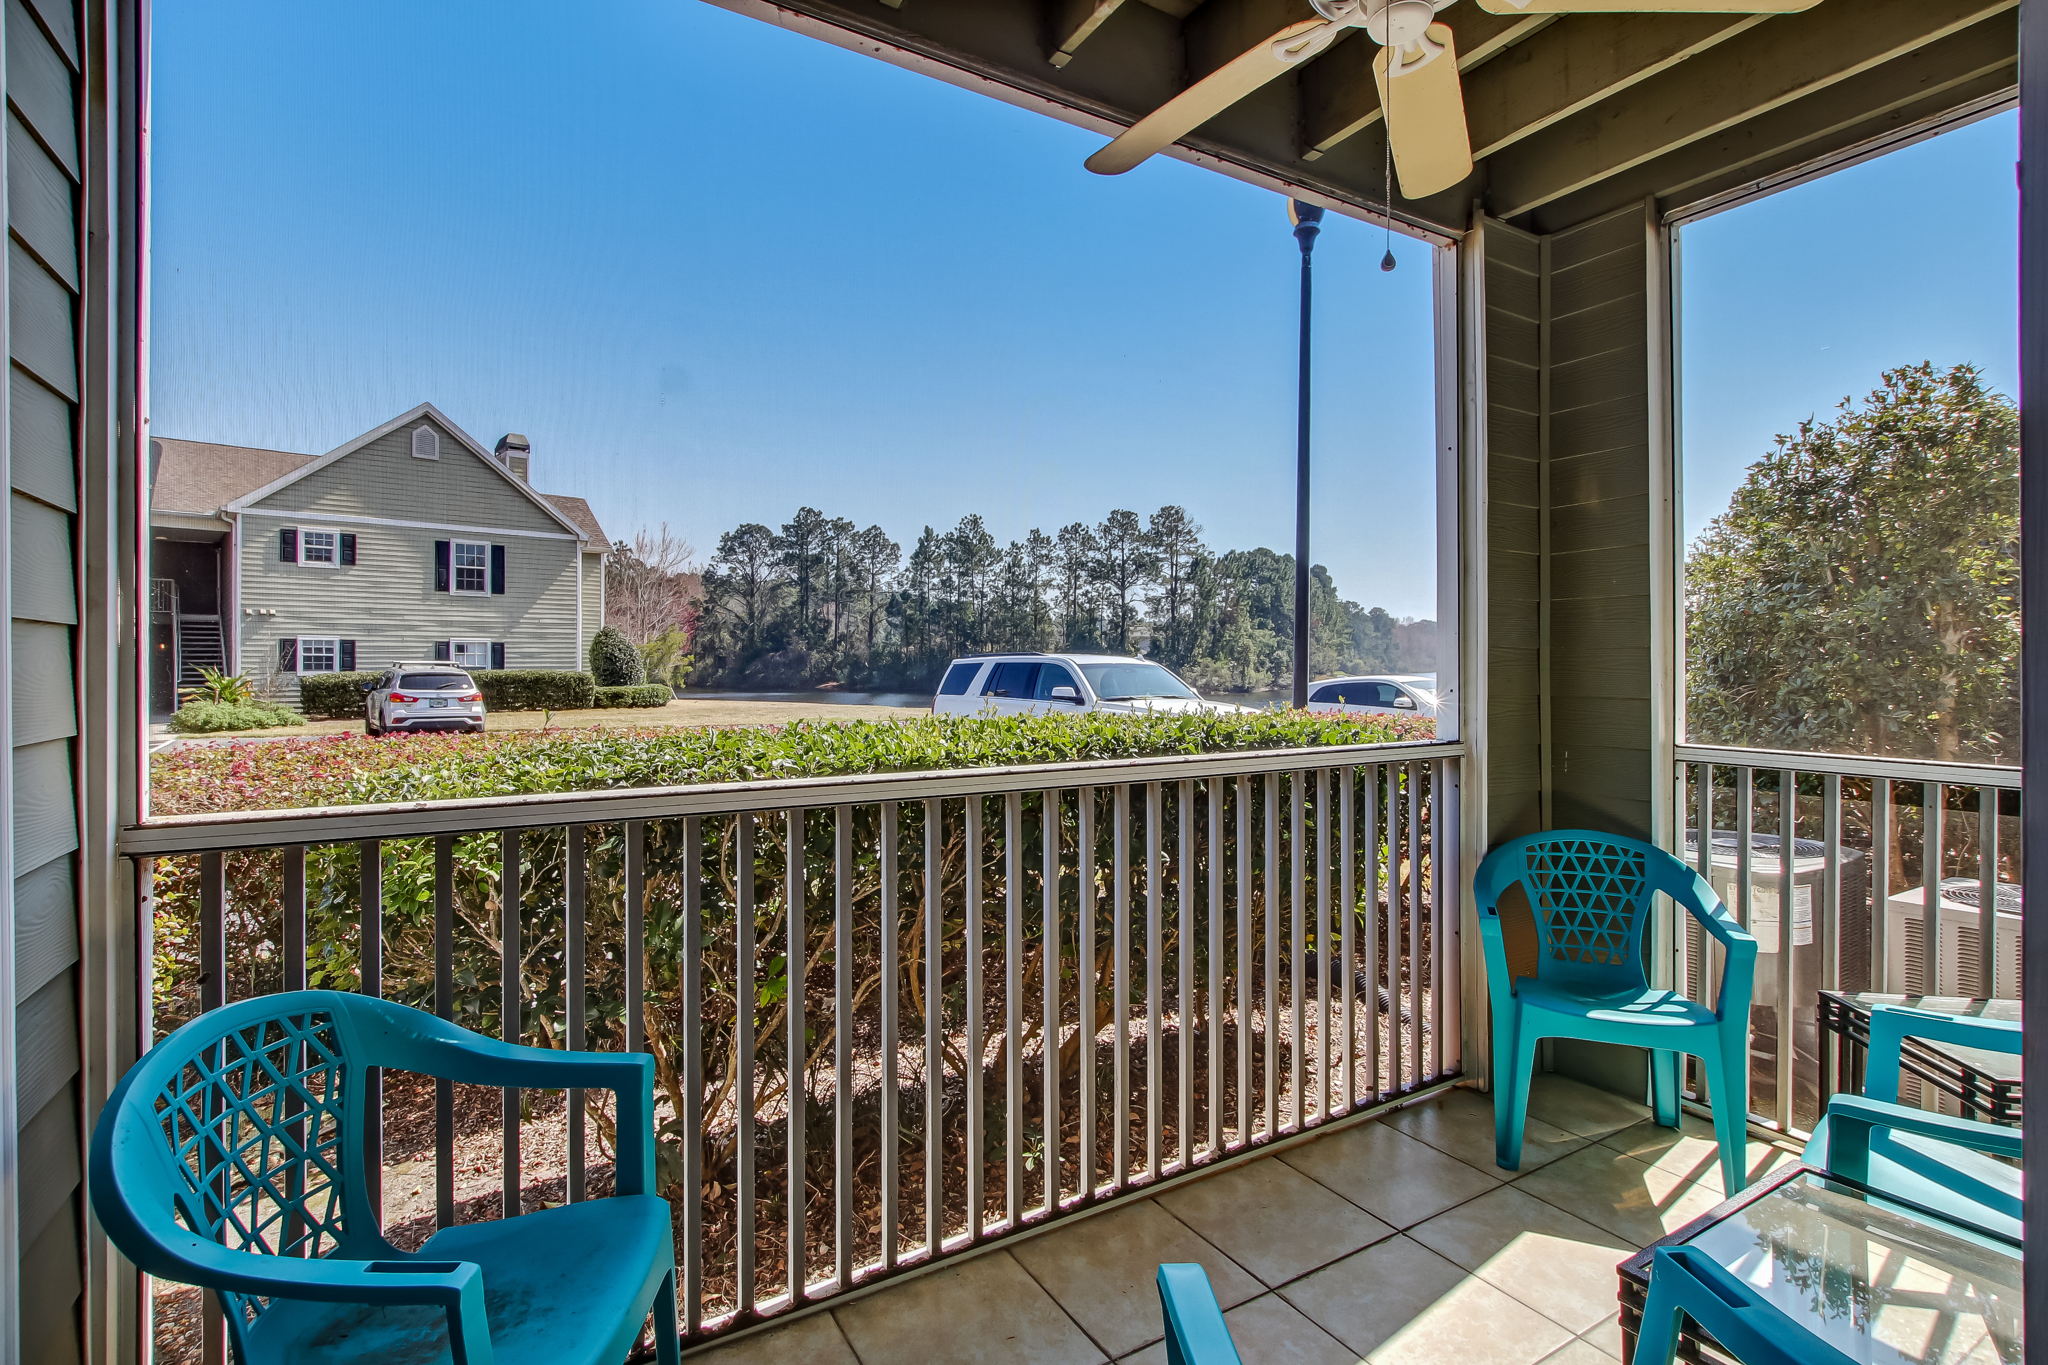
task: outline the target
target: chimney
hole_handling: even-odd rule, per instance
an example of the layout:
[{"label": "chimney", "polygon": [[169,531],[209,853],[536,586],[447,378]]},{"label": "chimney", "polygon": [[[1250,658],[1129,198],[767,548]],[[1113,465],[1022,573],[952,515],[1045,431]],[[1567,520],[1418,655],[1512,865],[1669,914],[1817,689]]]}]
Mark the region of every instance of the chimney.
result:
[{"label": "chimney", "polygon": [[523,482],[529,482],[529,471],[531,456],[530,442],[523,434],[509,433],[501,437],[495,448],[495,455],[513,476]]}]

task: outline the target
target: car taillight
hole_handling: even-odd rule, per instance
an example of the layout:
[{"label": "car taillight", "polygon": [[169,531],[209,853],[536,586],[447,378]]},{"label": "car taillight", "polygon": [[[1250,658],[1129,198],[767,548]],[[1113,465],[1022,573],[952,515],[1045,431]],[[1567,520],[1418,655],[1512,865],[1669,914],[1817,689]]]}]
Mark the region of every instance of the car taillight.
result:
[{"label": "car taillight", "polygon": [[394,692],[390,695],[389,700],[394,703],[412,703],[417,702],[419,698],[412,695],[399,692]]},{"label": "car taillight", "polygon": [[479,692],[464,695],[459,700],[468,703],[475,703],[483,701],[483,695]]}]

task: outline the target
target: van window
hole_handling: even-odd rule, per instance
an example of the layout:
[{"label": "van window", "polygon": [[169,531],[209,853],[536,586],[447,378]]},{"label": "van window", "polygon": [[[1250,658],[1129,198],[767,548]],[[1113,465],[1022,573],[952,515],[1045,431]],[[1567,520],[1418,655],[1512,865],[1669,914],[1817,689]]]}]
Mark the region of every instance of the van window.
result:
[{"label": "van window", "polygon": [[985,696],[1028,699],[1033,696],[1035,681],[1041,666],[1036,662],[1015,661],[999,663],[992,669],[990,678],[982,691]]},{"label": "van window", "polygon": [[940,695],[956,696],[966,694],[973,679],[981,667],[980,663],[966,662],[954,663],[945,675],[938,689]]},{"label": "van window", "polygon": [[1323,704],[1339,703],[1356,706],[1393,706],[1397,690],[1388,684],[1367,682],[1352,682],[1328,685],[1317,690],[1311,700]]},{"label": "van window", "polygon": [[440,672],[406,673],[400,679],[398,685],[402,690],[429,691],[459,689],[470,690],[476,685],[469,676],[460,672],[444,671]]}]

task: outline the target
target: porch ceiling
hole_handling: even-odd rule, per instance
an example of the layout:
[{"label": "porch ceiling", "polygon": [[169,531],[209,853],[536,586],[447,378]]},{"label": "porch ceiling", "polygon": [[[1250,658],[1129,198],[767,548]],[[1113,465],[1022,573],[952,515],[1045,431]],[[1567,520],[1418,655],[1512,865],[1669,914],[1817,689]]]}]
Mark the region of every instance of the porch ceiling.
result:
[{"label": "porch ceiling", "polygon": [[[1465,183],[1419,201],[1393,197],[1396,215],[1449,234],[1463,230],[1475,200],[1494,216],[1546,233],[1648,197],[1672,208],[1790,170],[1922,121],[1994,103],[2016,85],[2016,0],[1829,0],[1798,14],[1596,14],[1499,16],[1461,0],[1439,16],[1455,30],[1477,168]],[[1313,16],[1306,0],[714,0],[743,12],[809,29],[867,52],[971,83],[1093,128],[1124,126],[1287,23]],[[1370,64],[1377,47],[1358,31],[1196,131],[1183,145],[1248,178],[1295,185],[1343,206],[1376,207],[1381,202],[1385,144]]]}]

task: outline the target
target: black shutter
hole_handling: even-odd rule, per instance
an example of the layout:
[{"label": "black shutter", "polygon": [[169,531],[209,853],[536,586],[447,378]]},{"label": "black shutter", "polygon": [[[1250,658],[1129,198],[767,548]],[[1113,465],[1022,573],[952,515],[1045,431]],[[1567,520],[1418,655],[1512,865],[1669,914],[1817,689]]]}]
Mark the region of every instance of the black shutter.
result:
[{"label": "black shutter", "polygon": [[448,593],[451,589],[451,542],[446,540],[435,540],[435,570],[436,574],[435,591]]},{"label": "black shutter", "polygon": [[433,641],[434,660],[439,661],[450,661],[452,657],[451,650],[451,642],[446,640]]},{"label": "black shutter", "polygon": [[502,670],[506,668],[505,642],[492,642],[490,649],[491,668],[495,670]]},{"label": "black shutter", "polygon": [[495,595],[504,595],[506,580],[506,550],[504,545],[494,544],[490,547],[491,579],[491,593]]},{"label": "black shutter", "polygon": [[289,528],[280,529],[279,538],[279,554],[280,562],[298,562],[298,533],[296,528]]},{"label": "black shutter", "polygon": [[343,639],[339,641],[338,656],[339,671],[350,672],[356,670],[356,641],[349,639]]},{"label": "black shutter", "polygon": [[278,667],[280,672],[293,673],[297,671],[297,638],[286,638],[278,641]]},{"label": "black shutter", "polygon": [[357,564],[357,536],[353,533],[341,533],[339,537],[339,564],[346,566],[351,566]]}]

